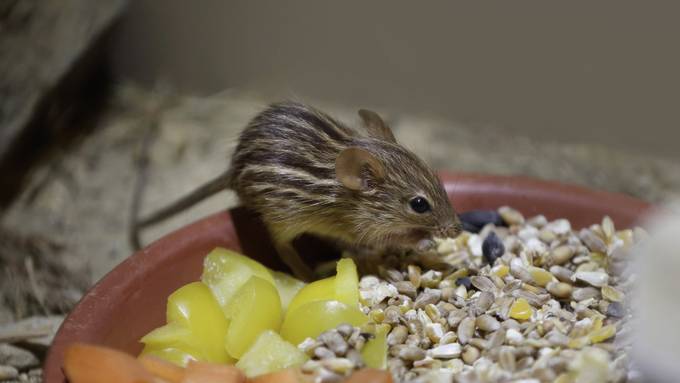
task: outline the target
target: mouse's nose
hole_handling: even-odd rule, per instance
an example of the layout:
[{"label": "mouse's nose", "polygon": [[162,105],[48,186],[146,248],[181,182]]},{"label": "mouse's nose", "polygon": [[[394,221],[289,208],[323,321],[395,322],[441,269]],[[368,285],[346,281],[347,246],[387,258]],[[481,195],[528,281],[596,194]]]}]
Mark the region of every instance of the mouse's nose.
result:
[{"label": "mouse's nose", "polygon": [[459,221],[455,221],[447,224],[440,227],[439,232],[440,237],[447,238],[454,238],[458,236],[462,230],[462,227]]}]

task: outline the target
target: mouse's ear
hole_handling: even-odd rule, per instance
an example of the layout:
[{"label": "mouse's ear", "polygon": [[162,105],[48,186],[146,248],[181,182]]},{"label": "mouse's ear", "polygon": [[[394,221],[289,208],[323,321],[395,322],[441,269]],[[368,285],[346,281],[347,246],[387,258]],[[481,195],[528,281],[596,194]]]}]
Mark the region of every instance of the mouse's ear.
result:
[{"label": "mouse's ear", "polygon": [[363,121],[368,132],[370,136],[390,142],[396,143],[396,140],[391,129],[377,113],[366,109],[362,109],[357,112]]},{"label": "mouse's ear", "polygon": [[383,165],[375,156],[365,149],[355,147],[351,147],[341,151],[336,160],[335,168],[337,180],[349,189],[358,191],[368,189],[370,183],[376,183],[381,182],[384,178],[385,173]]}]

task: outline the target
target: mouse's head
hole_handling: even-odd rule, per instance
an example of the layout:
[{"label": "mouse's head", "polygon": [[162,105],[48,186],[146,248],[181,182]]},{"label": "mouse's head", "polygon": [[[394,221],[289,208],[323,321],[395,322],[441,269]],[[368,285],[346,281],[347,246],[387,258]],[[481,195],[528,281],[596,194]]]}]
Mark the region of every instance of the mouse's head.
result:
[{"label": "mouse's head", "polygon": [[416,248],[423,243],[436,237],[455,237],[461,232],[461,225],[441,182],[433,170],[414,154],[397,143],[391,131],[377,114],[362,110],[360,113],[371,137],[357,140],[354,145],[341,151],[336,161],[336,177],[347,190],[350,197],[348,213],[358,242],[377,247]]}]

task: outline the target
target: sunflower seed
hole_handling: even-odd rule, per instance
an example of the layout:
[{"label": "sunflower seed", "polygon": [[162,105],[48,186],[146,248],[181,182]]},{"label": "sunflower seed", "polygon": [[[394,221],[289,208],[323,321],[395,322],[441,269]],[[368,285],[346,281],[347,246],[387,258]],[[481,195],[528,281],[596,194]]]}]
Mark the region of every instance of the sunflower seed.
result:
[{"label": "sunflower seed", "polygon": [[566,298],[571,296],[573,288],[572,285],[562,282],[550,282],[545,288],[554,296],[560,298]]},{"label": "sunflower seed", "polygon": [[478,317],[477,318],[475,323],[477,328],[483,331],[488,332],[496,331],[500,328],[500,324],[498,320],[493,317],[485,314]]},{"label": "sunflower seed", "polygon": [[511,372],[515,371],[516,367],[516,360],[513,348],[506,347],[502,347],[499,353],[499,365],[504,369]]},{"label": "sunflower seed", "polygon": [[506,335],[505,336],[508,343],[512,345],[521,345],[524,341],[524,337],[518,330],[511,328],[506,331]]},{"label": "sunflower seed", "polygon": [[407,346],[399,350],[399,358],[409,361],[414,361],[424,359],[427,353],[422,349],[417,347]]},{"label": "sunflower seed", "polygon": [[592,251],[603,253],[607,254],[607,246],[603,240],[598,236],[590,230],[586,229],[582,229],[579,233],[579,237],[588,248]]},{"label": "sunflower seed", "polygon": [[336,357],[336,354],[329,349],[325,347],[321,346],[314,349],[313,352],[315,357],[322,360]]},{"label": "sunflower seed", "polygon": [[415,299],[417,294],[417,290],[416,289],[412,283],[408,281],[401,281],[393,284],[396,288],[399,293],[407,296],[411,298],[411,299]]},{"label": "sunflower seed", "polygon": [[574,272],[564,267],[560,266],[552,266],[549,270],[556,278],[562,282],[571,283],[574,281],[572,279]]},{"label": "sunflower seed", "polygon": [[573,275],[572,280],[577,281],[582,281],[596,287],[601,287],[607,284],[609,280],[608,274],[604,272],[592,271],[578,271]]},{"label": "sunflower seed", "polygon": [[465,363],[469,365],[472,365],[480,356],[480,352],[477,348],[468,345],[464,349],[462,354],[462,358]]},{"label": "sunflower seed", "polygon": [[441,345],[434,348],[430,350],[429,354],[434,358],[441,359],[450,359],[459,357],[461,353],[461,348],[460,344],[456,343],[448,343],[450,344]]},{"label": "sunflower seed", "polygon": [[482,276],[474,276],[470,278],[471,284],[479,290],[485,292],[491,292],[496,291],[496,287],[494,283],[488,277]]},{"label": "sunflower seed", "polygon": [[458,338],[460,344],[467,344],[470,339],[474,336],[475,326],[475,318],[470,317],[468,316],[463,319],[458,326],[457,332]]},{"label": "sunflower seed", "polygon": [[423,308],[427,305],[437,303],[441,298],[441,290],[427,289],[417,297],[414,304],[416,309]]},{"label": "sunflower seed", "polygon": [[549,259],[551,264],[562,265],[570,260],[574,256],[575,252],[573,247],[567,245],[563,245],[556,248],[551,251]]},{"label": "sunflower seed", "polygon": [[387,342],[390,347],[395,345],[402,344],[405,342],[408,335],[408,329],[404,326],[399,325],[392,329],[392,330],[387,337]]},{"label": "sunflower seed", "polygon": [[507,206],[504,206],[500,208],[499,207],[498,211],[504,222],[509,225],[518,225],[523,224],[525,220],[522,214],[518,211]]},{"label": "sunflower seed", "polygon": [[408,271],[408,276],[409,280],[414,287],[415,288],[419,288],[421,284],[421,271],[420,267],[413,265],[409,265],[407,269]]},{"label": "sunflower seed", "polygon": [[480,315],[486,312],[490,308],[494,301],[494,294],[485,290],[484,292],[481,292],[477,299],[473,302],[472,309],[474,315]]}]

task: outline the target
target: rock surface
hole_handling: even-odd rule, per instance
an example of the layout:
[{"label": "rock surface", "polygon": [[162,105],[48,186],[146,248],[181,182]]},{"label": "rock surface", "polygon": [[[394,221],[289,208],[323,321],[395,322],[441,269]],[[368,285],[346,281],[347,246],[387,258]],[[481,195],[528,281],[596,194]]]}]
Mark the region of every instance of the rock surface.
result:
[{"label": "rock surface", "polygon": [[22,178],[30,163],[43,152],[34,142],[43,143],[50,142],[73,126],[79,110],[88,108],[75,104],[92,102],[91,90],[86,84],[95,82],[102,70],[102,59],[94,59],[103,33],[122,12],[127,0],[6,0],[0,3],[0,170],[5,176],[0,182],[0,208],[11,198],[18,178]]},{"label": "rock surface", "polygon": [[38,366],[40,363],[39,359],[33,354],[25,349],[4,343],[0,343],[0,365],[6,365],[14,367],[20,370],[26,369],[26,368]]},{"label": "rock surface", "polygon": [[0,326],[0,343],[12,343],[23,342],[31,345],[47,347],[49,346],[56,332],[63,321],[64,316],[51,316],[45,317],[35,316],[13,323],[8,324],[4,326]]},{"label": "rock surface", "polygon": [[40,99],[53,88],[98,35],[121,11],[125,0],[7,0],[0,5],[0,91],[0,156],[14,143],[14,139],[30,118]]}]

